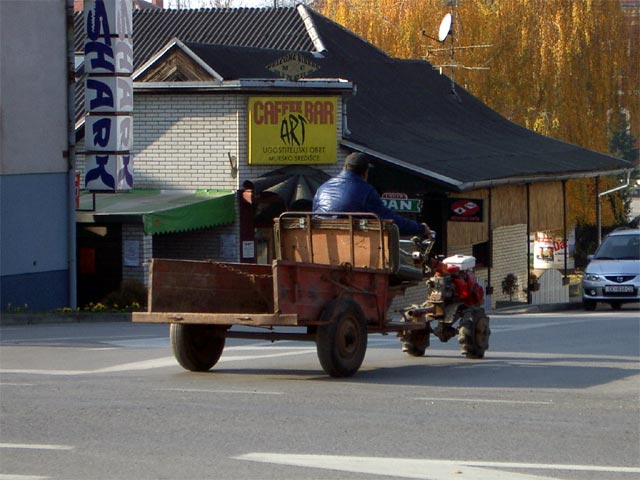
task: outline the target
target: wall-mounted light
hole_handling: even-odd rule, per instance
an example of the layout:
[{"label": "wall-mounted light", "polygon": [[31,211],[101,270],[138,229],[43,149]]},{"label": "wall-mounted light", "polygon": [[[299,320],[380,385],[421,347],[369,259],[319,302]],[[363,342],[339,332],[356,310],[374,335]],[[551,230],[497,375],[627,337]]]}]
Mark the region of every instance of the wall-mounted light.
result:
[{"label": "wall-mounted light", "polygon": [[228,156],[229,162],[231,169],[231,174],[234,179],[237,175],[238,171],[237,161],[237,157],[230,152],[228,152]]}]

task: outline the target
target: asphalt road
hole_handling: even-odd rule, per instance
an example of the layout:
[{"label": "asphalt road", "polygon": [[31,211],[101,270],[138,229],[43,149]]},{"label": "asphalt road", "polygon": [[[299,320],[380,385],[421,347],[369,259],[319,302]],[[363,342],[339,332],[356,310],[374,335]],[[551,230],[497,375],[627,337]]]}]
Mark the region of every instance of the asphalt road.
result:
[{"label": "asphalt road", "polygon": [[640,478],[640,311],[613,312],[605,307],[595,312],[566,312],[491,316],[492,342],[484,360],[474,361],[461,357],[455,340],[443,345],[435,337],[424,359],[405,356],[396,337],[370,336],[365,362],[355,378],[343,380],[330,379],[322,372],[312,343],[229,341],[221,360],[211,372],[194,374],[181,369],[170,354],[167,326],[108,323],[7,326],[0,327],[0,479],[335,479],[406,478],[440,480],[538,480],[542,479],[627,480]]}]

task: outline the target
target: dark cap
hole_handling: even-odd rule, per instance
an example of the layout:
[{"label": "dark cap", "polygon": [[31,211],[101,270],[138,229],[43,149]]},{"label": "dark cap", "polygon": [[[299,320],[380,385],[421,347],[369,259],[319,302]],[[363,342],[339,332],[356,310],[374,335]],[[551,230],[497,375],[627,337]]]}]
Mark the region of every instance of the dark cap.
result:
[{"label": "dark cap", "polygon": [[353,171],[357,173],[361,174],[367,171],[367,169],[371,167],[370,162],[370,156],[366,154],[359,152],[353,152],[346,157],[344,163],[344,169]]}]

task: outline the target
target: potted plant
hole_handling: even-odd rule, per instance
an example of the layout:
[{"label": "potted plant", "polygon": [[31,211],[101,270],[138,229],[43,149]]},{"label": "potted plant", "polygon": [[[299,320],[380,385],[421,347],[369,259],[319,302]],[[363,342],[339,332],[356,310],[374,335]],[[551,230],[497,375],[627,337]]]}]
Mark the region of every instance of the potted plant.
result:
[{"label": "potted plant", "polygon": [[509,295],[509,301],[513,301],[512,300],[513,295],[517,292],[518,286],[518,280],[516,275],[512,273],[508,273],[502,281],[502,293]]}]

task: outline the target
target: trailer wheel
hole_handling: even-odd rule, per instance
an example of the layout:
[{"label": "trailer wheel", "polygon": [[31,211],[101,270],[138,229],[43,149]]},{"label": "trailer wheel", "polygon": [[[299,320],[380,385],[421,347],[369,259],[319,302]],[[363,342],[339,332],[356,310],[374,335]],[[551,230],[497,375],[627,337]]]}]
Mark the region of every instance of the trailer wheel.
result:
[{"label": "trailer wheel", "polygon": [[419,357],[424,356],[429,345],[429,332],[425,330],[423,331],[412,331],[408,333],[402,343],[402,350],[410,356]]},{"label": "trailer wheel", "polygon": [[481,308],[467,310],[464,314],[458,330],[458,340],[461,346],[463,355],[470,359],[480,359],[484,357],[485,352],[489,347],[489,335],[490,337],[489,319]]},{"label": "trailer wheel", "polygon": [[175,357],[179,364],[188,371],[201,372],[210,370],[218,361],[223,351],[225,343],[225,327],[214,325],[171,324],[170,329],[170,343]]},{"label": "trailer wheel", "polygon": [[321,316],[321,321],[326,321],[330,323],[318,327],[316,336],[317,352],[320,363],[324,371],[332,377],[339,378],[353,376],[358,370],[363,362],[367,346],[367,330],[366,321],[360,307],[352,300],[332,300],[325,308]]}]

